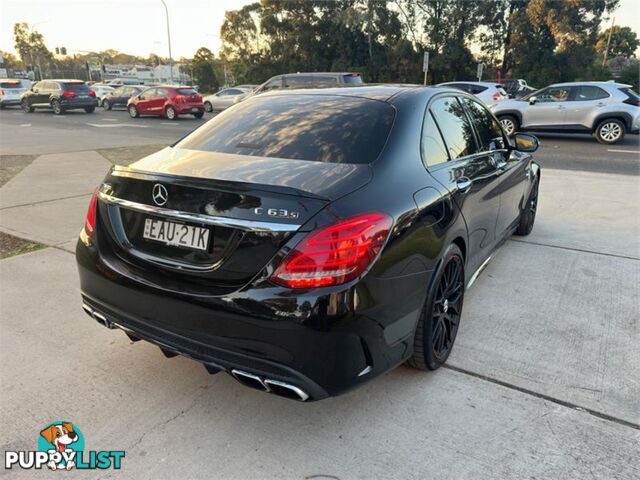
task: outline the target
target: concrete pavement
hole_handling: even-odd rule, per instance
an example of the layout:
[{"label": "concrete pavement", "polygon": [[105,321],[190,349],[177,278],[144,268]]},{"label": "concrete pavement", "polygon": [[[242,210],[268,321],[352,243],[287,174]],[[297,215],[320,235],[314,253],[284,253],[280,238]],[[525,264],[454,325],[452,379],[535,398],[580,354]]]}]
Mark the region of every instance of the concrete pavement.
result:
[{"label": "concrete pavement", "polygon": [[[310,404],[296,403],[242,387],[225,374],[209,376],[201,366],[184,358],[165,359],[158,349],[142,342],[131,344],[123,334],[100,327],[81,311],[72,242],[82,225],[90,192],[103,176],[102,161],[92,154],[66,157],[65,169],[86,169],[72,185],[78,195],[68,199],[54,189],[35,204],[21,206],[19,183],[28,188],[29,178],[49,178],[64,173],[39,159],[0,190],[0,228],[56,247],[0,261],[0,351],[2,400],[0,441],[4,450],[34,448],[40,427],[54,420],[68,419],[79,425],[87,439],[87,449],[127,450],[122,470],[101,472],[103,478],[366,478],[465,478],[638,479],[640,390],[638,353],[639,281],[637,178],[616,175],[580,174],[544,169],[539,215],[533,234],[522,241],[514,239],[504,245],[467,294],[461,328],[448,368],[427,374],[402,367],[344,396]],[[31,472],[3,472],[7,477],[32,478]],[[70,478],[93,477],[77,471],[63,474]],[[565,185],[583,202],[572,202]],[[46,478],[60,473],[38,472]]]}]

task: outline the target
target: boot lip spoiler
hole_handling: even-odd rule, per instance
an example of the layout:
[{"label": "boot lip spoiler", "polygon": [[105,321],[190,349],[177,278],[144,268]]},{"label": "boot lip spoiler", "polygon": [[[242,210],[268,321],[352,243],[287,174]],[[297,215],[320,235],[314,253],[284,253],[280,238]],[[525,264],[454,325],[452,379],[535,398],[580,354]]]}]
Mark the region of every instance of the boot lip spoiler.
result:
[{"label": "boot lip spoiler", "polygon": [[202,223],[214,226],[218,226],[234,228],[247,231],[260,232],[294,232],[300,229],[301,224],[293,224],[257,221],[207,215],[181,211],[135,202],[119,198],[100,191],[98,195],[99,200],[107,204],[114,205],[144,213],[162,216],[191,222]]}]

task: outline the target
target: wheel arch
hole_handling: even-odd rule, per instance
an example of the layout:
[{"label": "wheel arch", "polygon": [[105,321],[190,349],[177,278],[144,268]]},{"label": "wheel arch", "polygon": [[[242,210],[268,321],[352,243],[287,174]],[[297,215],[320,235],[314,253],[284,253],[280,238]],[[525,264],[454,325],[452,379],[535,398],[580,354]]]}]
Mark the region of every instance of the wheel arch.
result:
[{"label": "wheel arch", "polygon": [[622,122],[625,128],[626,132],[630,131],[633,119],[631,115],[625,112],[613,112],[609,113],[603,113],[596,116],[594,120],[591,128],[591,132],[594,133],[599,125],[601,123],[606,120],[614,119]]},{"label": "wheel arch", "polygon": [[521,128],[522,126],[522,113],[517,110],[503,110],[505,111],[500,111],[494,114],[498,120],[502,117],[506,116],[510,116],[515,117]]}]

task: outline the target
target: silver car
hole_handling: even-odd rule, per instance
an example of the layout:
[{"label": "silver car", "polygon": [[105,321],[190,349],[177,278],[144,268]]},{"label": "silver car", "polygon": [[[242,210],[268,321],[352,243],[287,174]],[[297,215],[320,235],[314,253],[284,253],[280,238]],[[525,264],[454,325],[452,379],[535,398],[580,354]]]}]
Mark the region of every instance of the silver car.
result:
[{"label": "silver car", "polygon": [[20,105],[21,94],[27,90],[23,80],[19,79],[0,79],[0,109],[13,105]]},{"label": "silver car", "polygon": [[485,105],[490,106],[496,103],[507,100],[509,97],[501,84],[492,82],[459,81],[460,82],[450,82],[442,83],[436,86],[446,86],[456,88],[467,92],[474,95],[482,101]]},{"label": "silver car", "polygon": [[491,110],[499,120],[507,134],[511,135],[519,131],[533,131],[561,133],[592,133],[599,143],[612,144],[621,141],[626,133],[637,133],[640,129],[640,98],[632,89],[630,85],[612,82],[573,82],[552,85],[532,93],[520,99],[504,101],[491,106]]},{"label": "silver car", "polygon": [[234,100],[237,98],[242,98],[251,92],[251,90],[247,88],[234,87],[232,88],[228,88],[221,90],[215,94],[204,97],[203,101],[207,112],[219,112],[234,104]]}]

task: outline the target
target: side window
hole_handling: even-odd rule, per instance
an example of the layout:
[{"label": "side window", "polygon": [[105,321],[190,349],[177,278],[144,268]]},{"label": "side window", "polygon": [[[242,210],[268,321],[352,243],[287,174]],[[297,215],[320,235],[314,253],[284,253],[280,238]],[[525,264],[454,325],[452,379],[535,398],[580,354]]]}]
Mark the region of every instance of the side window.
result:
[{"label": "side window", "polygon": [[155,90],[153,97],[165,97],[169,95],[169,93],[167,89],[159,88]]},{"label": "side window", "polygon": [[329,76],[317,76],[312,78],[313,82],[313,85],[317,87],[329,87],[336,86],[338,82],[338,78]]},{"label": "side window", "polygon": [[228,89],[226,89],[219,92],[218,92],[217,96],[222,97],[224,97],[230,95],[230,90]]},{"label": "side window", "polygon": [[480,93],[488,89],[488,87],[479,85],[469,85],[469,89],[467,90],[469,93],[476,94]]},{"label": "side window", "polygon": [[262,90],[263,91],[268,91],[282,88],[282,79],[283,78],[279,77],[270,81],[266,84]]},{"label": "side window", "polygon": [[152,89],[145,90],[141,96],[141,98],[146,100],[147,99],[153,98],[156,94],[156,89]]},{"label": "side window", "polygon": [[310,76],[291,76],[289,77],[285,77],[285,88],[293,88],[305,86],[310,86],[315,84],[314,78]]},{"label": "side window", "polygon": [[478,102],[468,98],[462,98],[461,100],[465,106],[476,130],[480,144],[480,151],[491,151],[504,149],[505,145],[501,127],[497,121],[485,107]]},{"label": "side window", "polygon": [[604,90],[596,86],[589,85],[580,86],[574,87],[575,92],[574,101],[584,101],[601,99],[609,97],[608,93]]},{"label": "side window", "polygon": [[430,167],[443,163],[449,160],[446,146],[441,135],[438,127],[434,120],[430,111],[427,111],[423,125],[421,144],[422,158],[425,166]]},{"label": "side window", "polygon": [[478,150],[475,139],[473,128],[460,102],[454,97],[437,98],[432,104],[430,109],[441,131],[448,149],[450,157],[453,160],[476,153]]},{"label": "side window", "polygon": [[542,91],[536,96],[537,102],[558,102],[567,101],[569,96],[570,87],[551,87]]}]

